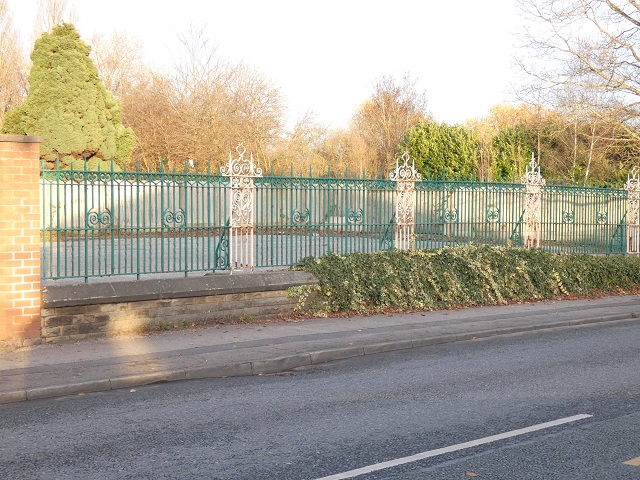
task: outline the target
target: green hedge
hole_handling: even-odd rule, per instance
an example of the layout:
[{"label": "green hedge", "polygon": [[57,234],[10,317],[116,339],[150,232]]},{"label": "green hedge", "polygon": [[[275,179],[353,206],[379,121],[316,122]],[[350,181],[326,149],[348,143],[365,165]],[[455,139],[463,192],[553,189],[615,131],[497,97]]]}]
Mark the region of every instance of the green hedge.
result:
[{"label": "green hedge", "polygon": [[369,254],[331,255],[319,258],[305,258],[296,268],[310,272],[318,277],[322,296],[331,312],[362,312],[389,309],[435,309],[461,306],[490,305],[521,301],[546,299],[562,296],[587,296],[633,290],[640,287],[640,258],[627,256],[558,255],[543,250],[481,246],[447,247],[437,250],[393,250]]}]

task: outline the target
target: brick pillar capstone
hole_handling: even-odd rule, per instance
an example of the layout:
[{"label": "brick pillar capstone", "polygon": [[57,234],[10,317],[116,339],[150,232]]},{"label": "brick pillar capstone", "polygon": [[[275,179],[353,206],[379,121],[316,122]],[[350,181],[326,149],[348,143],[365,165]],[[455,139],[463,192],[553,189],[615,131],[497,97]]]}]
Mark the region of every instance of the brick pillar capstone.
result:
[{"label": "brick pillar capstone", "polygon": [[40,322],[41,300],[40,275],[40,169],[39,165],[41,137],[14,135],[0,135],[0,344],[11,344],[18,346],[40,343]]}]

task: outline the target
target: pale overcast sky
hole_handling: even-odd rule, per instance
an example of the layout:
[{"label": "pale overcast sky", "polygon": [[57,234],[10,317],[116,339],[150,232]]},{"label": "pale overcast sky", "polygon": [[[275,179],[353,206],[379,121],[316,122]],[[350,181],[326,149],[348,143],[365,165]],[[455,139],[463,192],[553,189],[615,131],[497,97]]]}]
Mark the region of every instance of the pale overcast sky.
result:
[{"label": "pale overcast sky", "polygon": [[[77,27],[85,41],[94,33],[108,33],[117,29],[134,35],[144,44],[147,58],[151,64],[170,64],[169,49],[176,49],[176,33],[184,31],[190,22],[197,26],[206,24],[208,33],[223,58],[242,62],[261,71],[280,89],[286,99],[291,122],[309,110],[315,112],[317,120],[332,127],[345,127],[358,105],[371,95],[375,80],[384,75],[392,75],[400,79],[406,71],[418,82],[418,88],[427,92],[430,109],[438,121],[454,123],[486,114],[491,106],[509,99],[510,70],[513,39],[511,35],[518,20],[513,0],[462,0],[450,1],[428,0],[325,0],[318,2],[299,0],[110,0],[104,3],[93,0],[71,0],[78,15]],[[26,40],[31,38],[36,12],[36,0],[8,0],[15,26]]]}]

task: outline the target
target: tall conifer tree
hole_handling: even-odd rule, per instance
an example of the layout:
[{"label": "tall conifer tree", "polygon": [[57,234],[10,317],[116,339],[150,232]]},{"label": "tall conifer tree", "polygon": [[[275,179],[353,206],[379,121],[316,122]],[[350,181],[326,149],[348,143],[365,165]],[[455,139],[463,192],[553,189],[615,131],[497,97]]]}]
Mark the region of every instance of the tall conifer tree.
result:
[{"label": "tall conifer tree", "polygon": [[52,162],[58,154],[66,165],[85,158],[94,165],[104,160],[112,160],[121,165],[129,159],[135,142],[133,130],[122,125],[120,107],[112,94],[107,91],[99,76],[95,65],[89,57],[90,47],[82,41],[74,26],[70,24],[63,24],[54,28],[51,33],[44,33],[35,43],[31,58],[33,63],[29,76],[29,90],[24,104],[7,112],[2,129],[3,133],[35,135],[45,137],[41,150],[41,158]]}]

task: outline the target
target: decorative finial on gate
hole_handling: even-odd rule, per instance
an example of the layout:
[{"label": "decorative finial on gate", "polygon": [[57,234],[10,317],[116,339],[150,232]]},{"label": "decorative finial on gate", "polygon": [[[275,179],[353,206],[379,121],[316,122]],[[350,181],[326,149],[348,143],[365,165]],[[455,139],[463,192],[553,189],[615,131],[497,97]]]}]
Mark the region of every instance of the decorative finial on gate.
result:
[{"label": "decorative finial on gate", "polygon": [[229,159],[228,163],[220,168],[220,174],[227,176],[258,177],[263,175],[262,169],[254,164],[252,152],[249,159],[245,159],[244,156],[246,149],[242,143],[241,143],[235,148],[238,153],[238,157],[234,159],[231,153],[229,155]]},{"label": "decorative finial on gate", "polygon": [[631,170],[630,174],[628,174],[628,179],[624,186],[625,190],[630,191],[640,191],[640,171],[636,165]]},{"label": "decorative finial on gate", "polygon": [[[415,169],[415,162],[409,155],[408,151],[405,151],[401,158],[402,158],[403,163],[401,166],[397,157],[396,160],[396,167],[394,171],[390,172],[389,176],[390,180],[399,181],[405,181],[409,182],[412,181],[416,182],[422,180],[421,174]],[[411,160],[411,165],[409,165],[409,160]]]},{"label": "decorative finial on gate", "polygon": [[540,167],[538,163],[535,158],[535,154],[532,152],[531,161],[527,164],[525,175],[521,177],[521,183],[526,185],[537,186],[542,186],[546,185],[546,180],[542,176],[540,172]]}]

